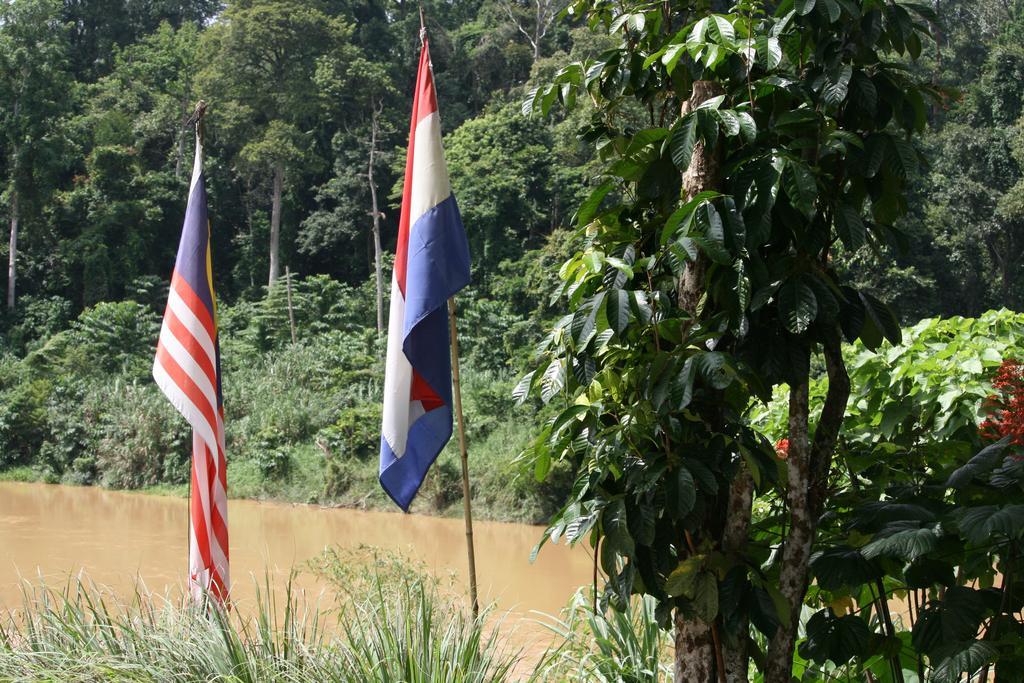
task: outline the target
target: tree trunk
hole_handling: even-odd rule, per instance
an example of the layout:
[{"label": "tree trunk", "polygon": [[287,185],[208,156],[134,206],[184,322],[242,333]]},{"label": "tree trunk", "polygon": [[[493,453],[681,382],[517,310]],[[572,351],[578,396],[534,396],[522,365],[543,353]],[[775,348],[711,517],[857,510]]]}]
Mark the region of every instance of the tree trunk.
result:
[{"label": "tree trunk", "polygon": [[779,587],[789,610],[788,620],[784,618],[769,644],[765,677],[765,683],[787,683],[791,680],[793,654],[801,609],[809,581],[809,563],[819,519],[823,511],[828,491],[828,476],[850,392],[850,381],[842,355],[840,330],[834,329],[826,333],[822,343],[828,379],[828,389],[812,443],[809,437],[808,417],[809,413],[808,376],[805,369],[801,379],[792,385],[790,395],[787,505],[790,517],[790,527],[783,550]]},{"label": "tree trunk", "polygon": [[[721,654],[715,625],[706,623],[696,615],[688,615],[677,607],[674,617],[676,632],[675,663],[674,670],[676,683],[705,682],[709,683],[717,678],[724,680],[724,671],[717,670],[716,661]],[[682,194],[686,201],[704,190],[717,189],[720,180],[721,162],[720,155],[698,143],[694,148],[688,169],[682,176]],[[689,262],[678,284],[679,306],[696,319],[698,312],[698,304],[705,290],[705,277],[707,269],[707,258],[700,252],[696,259]],[[693,91],[689,100],[683,104],[682,115],[688,113],[705,101],[724,92],[718,84],[710,81],[696,81],[693,86]]]},{"label": "tree trunk", "polygon": [[382,336],[384,330],[383,315],[383,286],[382,253],[380,230],[381,213],[379,210],[377,192],[374,177],[374,169],[377,139],[379,128],[378,118],[381,110],[374,106],[371,99],[372,116],[371,121],[371,139],[367,174],[371,195],[373,225],[372,223],[373,238],[377,317],[377,330],[378,336]]},{"label": "tree trunk", "polygon": [[[727,555],[737,555],[744,551],[748,541],[753,497],[753,478],[746,464],[742,462],[730,488],[729,499],[722,548]],[[731,634],[735,639],[735,643],[723,642],[723,655],[726,683],[747,683],[749,678],[749,658],[747,645],[749,638],[749,620],[745,615],[740,621],[736,634]]]},{"label": "tree trunk", "polygon": [[283,164],[279,162],[274,166],[273,193],[272,200],[270,246],[269,253],[269,286],[273,285],[278,279],[280,275],[279,255],[280,241],[280,229],[284,171]]},{"label": "tree trunk", "polygon": [[12,189],[11,196],[10,225],[9,256],[8,282],[7,299],[7,309],[14,310],[15,306],[16,284],[16,265],[18,249],[17,245],[19,228],[19,198],[17,189]]},{"label": "tree trunk", "polygon": [[789,610],[789,615],[780,615],[780,624],[769,644],[765,683],[790,683],[792,668],[792,657],[803,597],[806,590],[806,573],[815,526],[808,506],[807,493],[810,483],[810,449],[808,429],[809,401],[809,381],[806,373],[790,387],[787,466],[788,482],[786,502],[790,518],[790,527],[783,549],[779,588]]},{"label": "tree trunk", "polygon": [[713,640],[710,627],[697,617],[687,618],[680,609],[676,609],[674,617],[675,627],[675,653],[674,680],[678,683],[712,683],[715,679],[715,658]]},{"label": "tree trunk", "polygon": [[[706,149],[701,141],[694,146],[690,163],[682,178],[682,190],[684,200],[688,201],[701,192],[718,188],[721,165],[720,155]],[[708,259],[702,251],[698,251],[696,258],[688,262],[678,287],[679,306],[696,318],[700,301],[705,292],[704,281],[708,265]],[[683,104],[681,114],[685,116],[704,102],[723,93],[721,86],[713,81],[694,81],[691,98]]]}]

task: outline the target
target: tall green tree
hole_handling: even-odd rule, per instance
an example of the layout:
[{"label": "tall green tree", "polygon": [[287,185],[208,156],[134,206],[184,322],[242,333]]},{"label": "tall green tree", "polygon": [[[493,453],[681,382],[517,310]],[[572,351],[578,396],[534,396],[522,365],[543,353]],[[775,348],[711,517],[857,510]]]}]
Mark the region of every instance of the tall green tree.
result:
[{"label": "tall green tree", "polygon": [[340,18],[327,14],[324,4],[292,1],[240,0],[229,5],[204,35],[206,67],[201,75],[200,89],[213,104],[210,117],[211,133],[223,137],[222,142],[232,146],[237,171],[269,180],[271,187],[269,262],[269,284],[273,285],[281,273],[280,250],[283,194],[290,174],[300,175],[302,169],[318,162],[309,132],[318,109],[318,94],[314,76],[319,59],[349,46],[351,27]]},{"label": "tall green tree", "polygon": [[526,248],[539,246],[542,236],[561,223],[565,216],[557,216],[555,199],[558,189],[550,183],[554,162],[552,137],[548,126],[541,122],[523,118],[517,106],[507,105],[464,123],[446,138],[446,153],[453,186],[467,230],[479,280],[483,282],[502,260],[515,258]]},{"label": "tall green tree", "polygon": [[67,65],[67,36],[59,18],[60,3],[50,0],[16,0],[4,3],[0,11],[0,135],[3,157],[3,194],[9,218],[7,309],[15,308],[20,232],[27,219],[38,216],[47,198],[56,186],[64,143],[61,126],[73,100],[73,89]]},{"label": "tall green tree", "polygon": [[[604,163],[604,182],[580,207],[576,217],[586,246],[560,269],[567,311],[541,347],[538,365],[516,390],[560,405],[561,413],[544,426],[532,451],[537,475],[547,475],[554,459],[570,460],[579,474],[571,498],[548,530],[548,538],[589,539],[607,576],[605,599],[621,607],[635,591],[657,596],[663,618],[674,622],[676,681],[745,681],[753,659],[768,683],[789,683],[819,518],[828,499],[834,451],[851,389],[840,340],[861,338],[871,348],[901,335],[895,317],[885,304],[842,280],[831,257],[840,242],[848,249],[891,242],[891,224],[906,211],[908,184],[920,161],[910,140],[924,129],[930,87],[893,62],[921,55],[934,17],[927,8],[879,1],[789,0],[772,6],[742,2],[730,13],[712,12],[707,2],[632,4],[579,0],[571,10],[622,41],[598,59],[567,65],[551,85],[535,91],[526,108],[546,112],[554,105],[590,100],[598,110],[583,138],[593,141]],[[780,478],[772,445],[745,418],[752,401],[769,399],[772,386],[788,386],[788,458]],[[774,553],[748,542],[754,492],[786,500]],[[828,384],[817,420],[812,421],[808,393],[812,363],[824,368]],[[620,113],[639,103],[646,115],[640,130]]]},{"label": "tall green tree", "polygon": [[189,25],[177,30],[165,23],[152,35],[116,53],[112,72],[84,90],[83,112],[70,123],[83,158],[71,187],[57,194],[50,213],[62,241],[58,250],[77,305],[84,306],[126,295],[134,280],[159,273],[162,280],[176,247],[189,173],[188,155],[192,142],[182,125],[195,103],[194,80],[199,30]]}]

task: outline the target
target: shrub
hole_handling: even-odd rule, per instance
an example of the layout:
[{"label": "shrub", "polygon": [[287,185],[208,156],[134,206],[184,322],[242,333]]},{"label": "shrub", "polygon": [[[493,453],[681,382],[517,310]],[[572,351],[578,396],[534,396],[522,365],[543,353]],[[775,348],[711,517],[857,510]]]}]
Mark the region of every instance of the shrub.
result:
[{"label": "shrub", "polygon": [[46,402],[51,390],[51,382],[41,379],[32,379],[20,373],[18,369],[8,365],[5,379],[0,390],[0,467],[7,467],[28,462],[41,446],[46,433]]},{"label": "shrub", "polygon": [[103,433],[98,445],[96,463],[102,485],[114,488],[135,489],[159,483],[183,483],[188,480],[191,449],[191,434],[188,425],[153,384],[142,385],[118,381],[111,384],[106,412],[103,418]]},{"label": "shrub", "polygon": [[321,430],[316,437],[316,443],[325,454],[326,462],[324,496],[332,499],[343,494],[349,489],[352,477],[351,469],[353,465],[359,467],[366,467],[366,462],[378,456],[380,447],[381,408],[378,403],[360,405],[344,410],[336,422]]},{"label": "shrub", "polygon": [[131,377],[141,378],[149,376],[160,326],[160,316],[149,308],[134,301],[103,302],[83,311],[72,327],[72,337],[65,360],[67,370],[79,376],[119,373]]}]

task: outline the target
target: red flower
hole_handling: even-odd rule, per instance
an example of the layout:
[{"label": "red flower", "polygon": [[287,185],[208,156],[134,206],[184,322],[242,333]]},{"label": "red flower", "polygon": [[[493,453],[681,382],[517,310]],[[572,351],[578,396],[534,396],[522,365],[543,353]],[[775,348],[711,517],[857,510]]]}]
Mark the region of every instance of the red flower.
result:
[{"label": "red flower", "polygon": [[1013,445],[1024,446],[1024,365],[1019,360],[1010,358],[1003,361],[992,380],[992,385],[996,393],[987,397],[983,405],[988,415],[979,426],[979,434],[983,439],[995,441],[1010,435]]},{"label": "red flower", "polygon": [[785,460],[788,456],[789,440],[784,438],[776,442],[775,446],[775,450],[777,458]]}]

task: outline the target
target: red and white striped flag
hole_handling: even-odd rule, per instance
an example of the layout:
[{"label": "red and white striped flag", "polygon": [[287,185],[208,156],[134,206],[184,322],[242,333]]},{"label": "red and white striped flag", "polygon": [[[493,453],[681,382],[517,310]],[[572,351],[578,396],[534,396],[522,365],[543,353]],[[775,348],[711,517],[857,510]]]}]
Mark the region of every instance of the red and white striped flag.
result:
[{"label": "red and white striped flag", "polygon": [[222,602],[226,599],[230,588],[227,517],[226,468],[220,364],[216,308],[212,278],[210,235],[202,161],[202,145],[197,135],[194,166],[184,223],[153,368],[154,379],[167,398],[193,428],[193,443],[191,477],[189,559],[189,592],[198,602],[208,593]]}]

